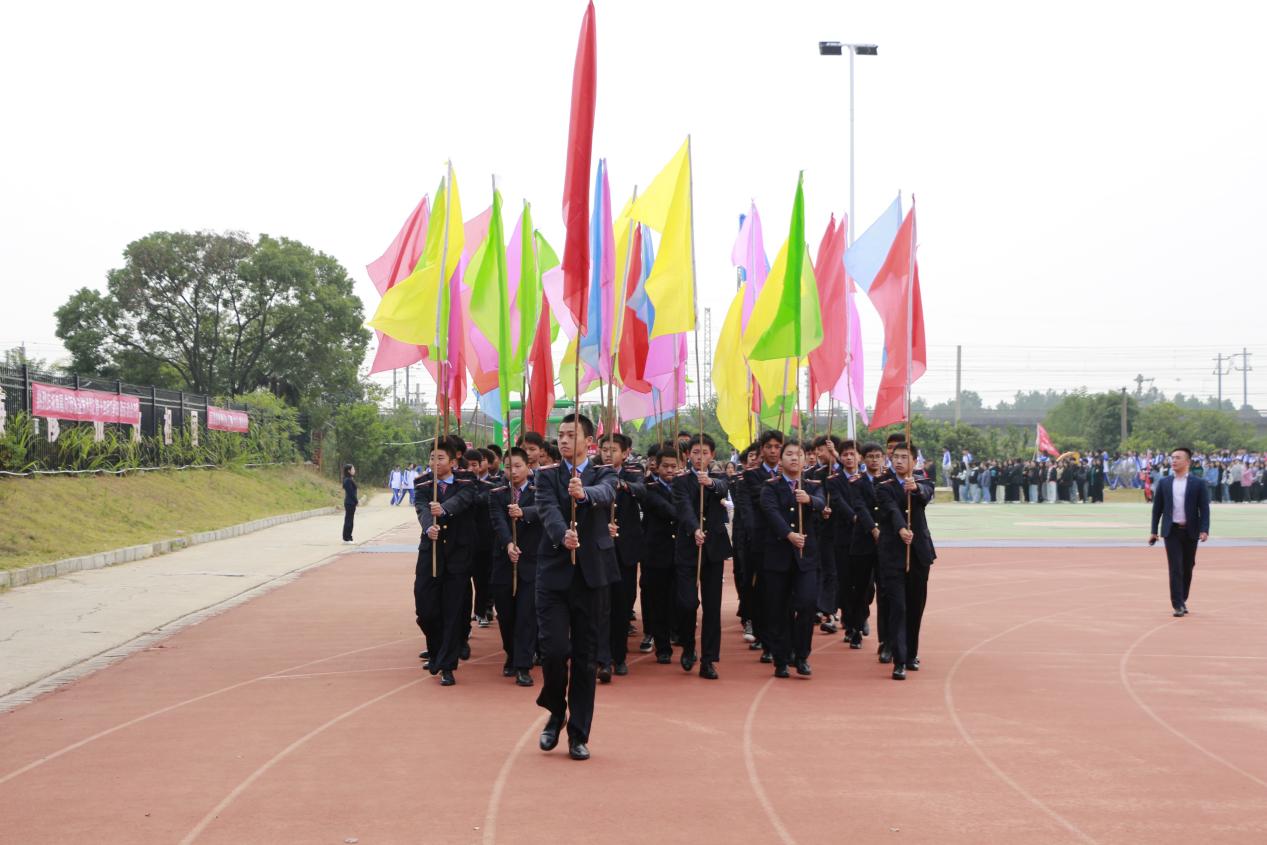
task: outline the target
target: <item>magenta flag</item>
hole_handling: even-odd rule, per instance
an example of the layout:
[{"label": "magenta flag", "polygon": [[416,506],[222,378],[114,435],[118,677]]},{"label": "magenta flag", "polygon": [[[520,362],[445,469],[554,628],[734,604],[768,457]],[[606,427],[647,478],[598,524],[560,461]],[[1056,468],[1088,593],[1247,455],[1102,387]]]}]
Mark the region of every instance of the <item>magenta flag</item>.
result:
[{"label": "magenta flag", "polygon": [[377,351],[369,372],[370,375],[409,366],[423,360],[425,353],[425,347],[405,343],[395,339],[376,330],[375,332],[378,342]]},{"label": "magenta flag", "polygon": [[429,216],[429,200],[425,195],[406,220],[401,229],[384,254],[368,265],[367,270],[373,283],[381,295],[412,272],[424,250]]}]

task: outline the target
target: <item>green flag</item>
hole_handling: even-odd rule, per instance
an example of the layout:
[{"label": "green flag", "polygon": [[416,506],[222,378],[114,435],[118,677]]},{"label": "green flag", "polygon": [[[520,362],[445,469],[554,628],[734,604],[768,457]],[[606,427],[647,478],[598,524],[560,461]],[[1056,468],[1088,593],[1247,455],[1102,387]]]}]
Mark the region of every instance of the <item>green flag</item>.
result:
[{"label": "green flag", "polygon": [[798,179],[788,238],[781,250],[751,313],[744,343],[748,359],[759,361],[803,357],[821,344],[823,339],[822,321],[816,283],[805,237],[803,173]]},{"label": "green flag", "polygon": [[476,268],[471,286],[470,312],[473,321],[489,340],[496,343],[498,355],[498,380],[502,424],[508,424],[510,416],[509,411],[512,368],[514,353],[511,342],[510,301],[505,241],[502,222],[502,204],[500,192],[494,190],[492,213],[487,237],[472,258],[471,265]]},{"label": "green flag", "polygon": [[519,313],[519,342],[515,349],[512,377],[521,381],[534,338],[540,311],[543,293],[539,252],[532,224],[530,204],[525,200],[520,222],[520,265],[519,284],[516,297]]}]

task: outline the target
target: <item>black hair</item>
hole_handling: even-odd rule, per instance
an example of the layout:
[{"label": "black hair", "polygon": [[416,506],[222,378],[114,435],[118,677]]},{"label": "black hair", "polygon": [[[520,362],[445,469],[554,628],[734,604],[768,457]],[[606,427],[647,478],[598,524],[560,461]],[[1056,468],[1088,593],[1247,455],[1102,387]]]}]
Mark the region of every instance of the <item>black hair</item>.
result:
[{"label": "black hair", "polygon": [[860,451],[863,457],[871,453],[876,452],[883,454],[885,450],[883,446],[877,442],[871,441],[863,444]]},{"label": "black hair", "polygon": [[812,440],[812,448],[816,450],[821,447],[826,446],[829,441],[828,435],[819,435]]},{"label": "black hair", "polygon": [[495,463],[500,457],[500,453],[496,453],[487,448],[481,448],[479,450],[484,461],[488,463]]},{"label": "black hair", "polygon": [[485,448],[495,454],[498,459],[501,459],[504,455],[502,447],[495,443],[489,443]]},{"label": "black hair", "polygon": [[600,443],[612,442],[618,444],[622,451],[630,451],[632,447],[632,439],[623,433],[615,432],[616,433],[604,434],[600,439]]},{"label": "black hair", "polygon": [[776,440],[781,444],[785,442],[786,438],[780,430],[770,429],[761,433],[758,439],[757,445],[759,449],[763,449],[766,444],[772,440]]},{"label": "black hair", "polygon": [[680,456],[676,444],[671,441],[666,441],[658,444],[657,455],[657,461],[668,457],[678,461]]},{"label": "black hair", "polygon": [[452,438],[447,436],[442,438],[435,442],[431,451],[443,451],[448,455],[451,461],[456,461],[461,451],[456,446]]},{"label": "black hair", "polygon": [[544,450],[546,446],[546,441],[541,433],[534,431],[527,431],[520,435],[518,442],[519,446],[533,445]]},{"label": "black hair", "polygon": [[595,429],[594,424],[585,414],[570,413],[562,418],[561,423],[575,423],[579,425],[583,433],[585,438],[593,437]]},{"label": "black hair", "polygon": [[855,440],[851,439],[842,439],[838,445],[838,450],[840,453],[851,450],[857,450],[858,446]]},{"label": "black hair", "polygon": [[481,451],[473,448],[465,450],[462,456],[463,460],[469,465],[473,463],[479,463],[484,459]]},{"label": "black hair", "polygon": [[1186,453],[1188,459],[1191,460],[1193,456],[1193,451],[1190,447],[1184,446],[1179,446],[1172,449],[1171,451],[1172,455],[1174,451],[1181,451]]},{"label": "black hair", "polygon": [[343,465],[343,477],[349,477],[354,465],[351,463],[347,463]]},{"label": "black hair", "polygon": [[756,443],[752,443],[740,452],[739,457],[740,462],[746,462],[749,456],[759,451],[759,449]]},{"label": "black hair", "polygon": [[520,447],[514,446],[509,449],[505,454],[506,459],[508,464],[510,458],[518,457],[526,463],[528,463],[529,459],[526,451]]},{"label": "black hair", "polygon": [[552,462],[557,463],[562,460],[562,455],[556,444],[552,443],[545,443],[544,449]]},{"label": "black hair", "polygon": [[904,439],[897,441],[893,446],[894,450],[901,449],[905,450],[913,457],[918,454],[916,446],[913,441],[908,442]]},{"label": "black hair", "polygon": [[889,435],[886,439],[886,445],[893,444],[897,442],[903,442],[907,439],[904,434],[900,432],[896,432]]},{"label": "black hair", "polygon": [[780,451],[780,458],[790,448],[795,447],[805,452],[804,444],[800,441],[795,439],[788,439],[783,442]]},{"label": "black hair", "polygon": [[701,443],[714,453],[716,452],[716,442],[708,433],[701,433],[691,437],[687,445],[688,451]]}]

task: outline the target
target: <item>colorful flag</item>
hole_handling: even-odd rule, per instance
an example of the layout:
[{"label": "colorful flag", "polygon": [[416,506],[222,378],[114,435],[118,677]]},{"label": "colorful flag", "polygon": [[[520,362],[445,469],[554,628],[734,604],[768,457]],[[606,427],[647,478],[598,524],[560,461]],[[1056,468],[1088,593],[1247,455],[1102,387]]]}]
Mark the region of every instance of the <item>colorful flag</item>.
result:
[{"label": "colorful flag", "polygon": [[367,271],[373,283],[381,295],[412,272],[423,254],[426,244],[429,213],[428,197],[424,195],[406,220],[398,234],[382,256],[367,265]]},{"label": "colorful flag", "polygon": [[885,330],[885,362],[870,427],[877,428],[908,419],[908,410],[906,402],[909,385],[925,373],[927,357],[917,261],[915,255],[915,210],[914,204],[903,222],[888,254],[869,290],[869,297],[883,321]]},{"label": "colorful flag", "polygon": [[900,194],[882,215],[868,227],[866,231],[849,246],[845,255],[845,263],[848,274],[864,292],[868,292],[877,274],[884,263],[900,227],[902,222]]},{"label": "colorful flag", "polygon": [[744,342],[745,353],[752,361],[802,357],[818,347],[824,337],[817,288],[804,236],[803,173],[798,179],[788,238],[781,249],[760,296],[755,303]]},{"label": "colorful flag", "polygon": [[691,171],[691,142],[689,136],[675,156],[634,203],[631,213],[634,218],[662,234],[656,260],[645,285],[646,294],[655,310],[655,319],[650,328],[651,338],[691,331],[696,324]]},{"label": "colorful flag", "polygon": [[530,204],[525,201],[519,225],[519,277],[514,300],[519,317],[519,328],[513,363],[514,374],[521,379],[524,372],[535,334],[543,299],[541,276],[543,262],[551,259],[557,265],[557,259],[547,243],[540,249],[533,227]]},{"label": "colorful flag", "polygon": [[1046,430],[1041,424],[1036,424],[1036,453],[1041,452],[1056,456],[1061,454],[1059,450],[1055,448]]},{"label": "colorful flag", "polygon": [[511,334],[510,296],[502,216],[502,199],[499,191],[494,190],[491,219],[488,233],[472,260],[470,280],[470,314],[472,323],[490,340],[495,339],[500,407],[501,414],[495,415],[504,425],[508,423],[512,368],[514,352]]},{"label": "colorful flag", "polygon": [[446,357],[447,347],[450,297],[441,295],[457,268],[462,256],[465,243],[459,192],[455,174],[450,164],[446,179],[436,193],[435,226],[429,221],[424,254],[412,272],[385,292],[374,315],[368,325],[404,343],[428,345],[431,358]]},{"label": "colorful flag", "polygon": [[809,407],[814,407],[823,393],[833,389],[845,369],[848,341],[848,321],[846,297],[846,278],[843,260],[847,227],[847,218],[838,226],[833,215],[820,243],[814,267],[822,319],[823,342],[809,354]]},{"label": "colorful flag", "polygon": [[[528,395],[524,408],[524,429],[545,433],[548,423],[548,416],[554,405],[554,369],[552,361],[551,345],[555,335],[552,324],[551,311],[547,302],[542,301],[530,353],[530,374]],[[539,268],[544,271],[557,266],[558,260],[553,251],[539,234],[533,233],[539,261]]]},{"label": "colorful flag", "polygon": [[732,250],[732,263],[739,269],[745,292],[745,297],[742,315],[742,330],[746,331],[753,308],[769,273],[770,267],[764,248],[761,221],[754,201],[747,216],[741,215],[740,230]]},{"label": "colorful flag", "polygon": [[579,350],[581,361],[602,380],[610,381],[612,374],[612,338],[614,327],[615,278],[615,247],[612,226],[610,191],[605,160],[600,159],[595,177],[595,195],[590,227],[590,244],[591,270],[589,282],[589,299],[587,307],[587,323],[581,335]]},{"label": "colorful flag", "polygon": [[649,328],[630,303],[640,283],[644,281],[649,270],[650,243],[648,238],[645,242],[643,226],[635,224],[629,250],[628,266],[623,294],[620,298],[620,307],[624,309],[618,345],[618,376],[625,389],[650,396],[651,385],[644,377],[649,345]]},{"label": "colorful flag", "polygon": [[574,66],[571,113],[562,208],[566,234],[563,262],[564,284],[564,302],[575,324],[583,330],[587,324],[587,284],[589,273],[588,193],[596,99],[596,45],[595,10],[591,0],[584,14]]},{"label": "colorful flag", "polygon": [[735,295],[724,319],[718,339],[712,367],[712,378],[717,396],[716,413],[719,423],[731,443],[741,445],[750,441],[753,435],[749,411],[751,406],[750,387],[751,382],[742,352],[742,314],[745,298],[744,284]]}]

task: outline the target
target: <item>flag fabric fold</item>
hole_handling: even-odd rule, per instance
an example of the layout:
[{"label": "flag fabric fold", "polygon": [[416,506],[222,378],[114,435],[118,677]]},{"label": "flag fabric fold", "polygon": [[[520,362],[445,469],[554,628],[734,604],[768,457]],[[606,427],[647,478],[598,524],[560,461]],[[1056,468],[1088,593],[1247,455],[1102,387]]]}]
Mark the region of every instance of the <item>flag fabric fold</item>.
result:
[{"label": "flag fabric fold", "polygon": [[885,363],[869,427],[876,428],[906,420],[908,416],[907,398],[908,376],[911,384],[926,371],[927,357],[918,265],[915,254],[915,211],[914,204],[903,222],[884,262],[870,287],[869,297],[883,321],[885,332]]},{"label": "flag fabric fold", "polygon": [[846,270],[857,286],[865,292],[868,292],[892,246],[902,222],[900,194],[887,209],[848,248],[845,255]]},{"label": "flag fabric fold", "polygon": [[633,204],[631,214],[634,219],[661,233],[661,238],[655,262],[645,284],[646,295],[655,309],[655,319],[650,328],[651,338],[691,331],[696,324],[691,173],[691,142],[689,136],[674,157]]},{"label": "flag fabric fold", "polygon": [[596,102],[596,37],[594,4],[590,0],[583,18],[574,66],[571,111],[562,208],[566,234],[563,259],[564,290],[563,302],[574,323],[583,330],[587,324],[587,285],[590,269],[588,218],[589,183]]},{"label": "flag fabric fold", "polygon": [[822,343],[823,331],[817,288],[804,234],[803,174],[798,180],[788,235],[753,309],[744,341],[745,354],[752,360],[797,359],[808,354]]},{"label": "flag fabric fold", "polygon": [[1058,457],[1061,453],[1053,444],[1044,426],[1041,423],[1036,425],[1036,454],[1040,452],[1052,455]]},{"label": "flag fabric fold", "polygon": [[833,215],[820,243],[814,267],[822,319],[822,343],[809,353],[809,407],[815,407],[822,394],[831,390],[840,379],[846,364],[849,325],[846,298],[846,275],[843,261],[847,228],[847,217],[838,226]]}]

